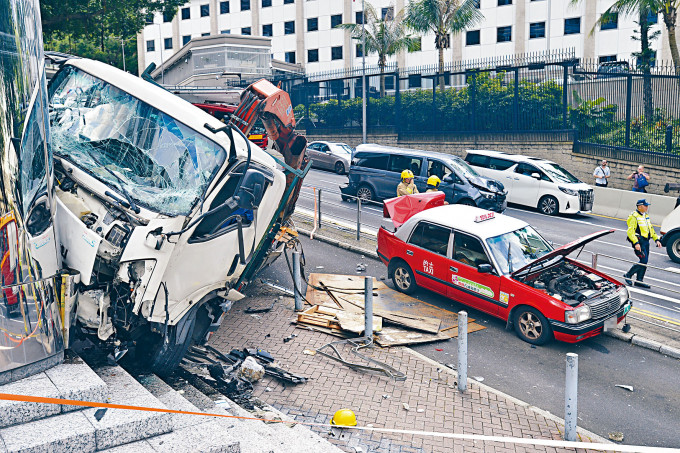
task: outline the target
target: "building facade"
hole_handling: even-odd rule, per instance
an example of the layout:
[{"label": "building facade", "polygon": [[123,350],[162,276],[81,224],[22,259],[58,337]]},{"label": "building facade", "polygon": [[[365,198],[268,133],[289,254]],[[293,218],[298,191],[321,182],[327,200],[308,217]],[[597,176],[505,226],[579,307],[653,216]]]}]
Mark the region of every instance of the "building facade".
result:
[{"label": "building facade", "polygon": [[[348,31],[336,27],[342,23],[357,23],[361,21],[362,4],[359,0],[189,0],[172,18],[157,14],[138,36],[138,51],[140,72],[151,62],[161,65],[162,60],[167,60],[193,38],[220,34],[245,35],[271,37],[272,59],[303,65],[308,73],[355,67],[361,64],[360,52],[357,48],[358,41],[351,39]],[[637,27],[635,17],[623,16],[603,26],[595,25],[598,18],[615,0],[582,0],[575,6],[568,0],[478,0],[484,17],[482,23],[465,32],[452,37],[450,46],[444,53],[447,62],[571,48],[576,49],[576,57],[602,62],[631,59],[633,52],[639,51],[640,43],[632,38]],[[422,36],[422,50],[417,52],[403,52],[389,59],[402,67],[437,64],[438,58],[434,35]],[[661,30],[661,35],[651,43],[658,60],[670,60],[668,38],[660,16],[651,16],[652,31]],[[366,0],[385,18],[404,8],[408,0]],[[367,55],[367,65],[377,65],[377,55]]]}]

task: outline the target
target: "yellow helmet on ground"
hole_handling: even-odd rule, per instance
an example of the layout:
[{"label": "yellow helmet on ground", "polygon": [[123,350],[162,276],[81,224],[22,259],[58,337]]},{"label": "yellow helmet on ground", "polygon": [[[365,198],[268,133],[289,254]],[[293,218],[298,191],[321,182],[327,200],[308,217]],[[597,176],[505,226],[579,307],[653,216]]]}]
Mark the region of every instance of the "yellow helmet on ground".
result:
[{"label": "yellow helmet on ground", "polygon": [[336,411],[330,423],[337,426],[356,426],[357,424],[356,417],[353,411],[349,409],[341,409]]},{"label": "yellow helmet on ground", "polygon": [[440,178],[438,176],[434,175],[433,175],[428,178],[427,183],[428,186],[438,187],[441,182]]},{"label": "yellow helmet on ground", "polygon": [[401,174],[401,179],[404,180],[402,179],[414,178],[414,175],[412,171],[407,169],[405,170],[403,170]]}]

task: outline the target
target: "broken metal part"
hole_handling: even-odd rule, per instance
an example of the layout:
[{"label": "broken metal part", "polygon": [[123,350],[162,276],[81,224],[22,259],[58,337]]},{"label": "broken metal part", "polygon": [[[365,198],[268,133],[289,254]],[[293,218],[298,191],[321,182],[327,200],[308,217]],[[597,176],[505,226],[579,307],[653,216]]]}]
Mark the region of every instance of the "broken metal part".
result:
[{"label": "broken metal part", "polygon": [[[363,337],[358,339],[349,339],[336,341],[328,343],[315,351],[331,359],[339,362],[353,369],[363,370],[381,373],[395,380],[400,381],[406,380],[406,375],[385,363],[369,357],[358,352],[360,349],[368,347],[372,345],[372,340]],[[362,363],[351,362],[347,359],[343,358],[336,345],[348,344],[353,346],[352,353],[364,360],[375,365],[375,366],[360,364]],[[324,352],[324,349],[330,349],[333,353]],[[365,343],[360,343],[356,341],[365,341]]]},{"label": "broken metal part", "polygon": [[291,290],[287,288],[277,284],[264,279],[260,279],[260,282],[265,285],[283,292],[284,293],[289,296],[294,297],[294,292]]},{"label": "broken metal part", "polygon": [[244,310],[244,313],[248,314],[261,313],[265,313],[270,311],[274,308],[275,300],[269,307],[257,308],[249,307]]}]

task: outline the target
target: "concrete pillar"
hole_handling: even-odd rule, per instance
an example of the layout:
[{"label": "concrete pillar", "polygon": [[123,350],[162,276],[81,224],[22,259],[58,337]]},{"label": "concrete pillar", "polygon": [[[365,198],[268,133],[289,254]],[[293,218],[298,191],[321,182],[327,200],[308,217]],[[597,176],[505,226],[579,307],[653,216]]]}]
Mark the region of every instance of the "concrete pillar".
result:
[{"label": "concrete pillar", "polygon": [[[344,60],[345,68],[351,68],[352,64],[352,57],[354,48],[349,30],[344,30],[344,40],[343,49],[344,47],[343,56]],[[354,21],[354,18],[352,16],[352,2],[348,1],[344,1],[343,16],[343,23],[349,23]]]},{"label": "concrete pillar", "polygon": [[515,6],[515,26],[513,31],[514,37],[514,42],[515,54],[520,54],[525,52],[526,38],[526,17],[525,19],[526,11],[526,2],[530,0],[517,0]]},{"label": "concrete pillar", "polygon": [[219,34],[218,25],[218,18],[220,13],[219,8],[219,0],[210,0],[210,34],[215,35]]},{"label": "concrete pillar", "polygon": [[584,37],[584,51],[583,58],[586,60],[592,60],[596,58],[596,50],[595,33],[591,34],[592,31],[598,18],[597,11],[597,0],[585,0],[585,12],[583,16],[583,20],[581,32]]},{"label": "concrete pillar", "polygon": [[307,59],[305,41],[306,26],[305,21],[304,6],[306,2],[300,1],[295,1],[296,9],[296,62],[305,66]]}]

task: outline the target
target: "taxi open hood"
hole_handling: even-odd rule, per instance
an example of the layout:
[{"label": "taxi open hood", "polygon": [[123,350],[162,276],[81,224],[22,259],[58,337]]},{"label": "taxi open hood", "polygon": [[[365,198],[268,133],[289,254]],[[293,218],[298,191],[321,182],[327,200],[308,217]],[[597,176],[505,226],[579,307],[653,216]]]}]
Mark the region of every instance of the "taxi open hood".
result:
[{"label": "taxi open hood", "polygon": [[585,236],[568,243],[550,252],[512,273],[512,277],[516,277],[523,276],[528,273],[531,268],[537,267],[540,263],[545,262],[559,256],[566,256],[570,254],[575,250],[600,237],[613,233],[615,229],[610,229],[608,230],[602,230]]},{"label": "taxi open hood", "polygon": [[391,219],[396,228],[400,227],[404,223],[411,217],[416,214],[427,209],[444,205],[445,193],[440,191],[424,193],[403,196],[389,199],[384,201],[383,212],[383,216]]}]

